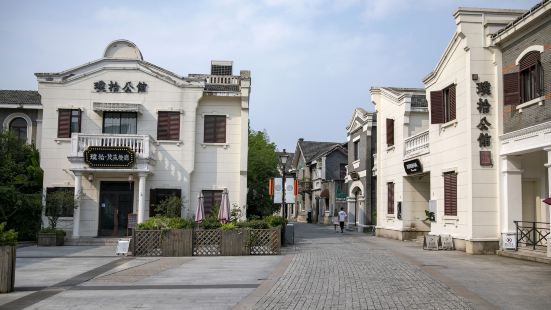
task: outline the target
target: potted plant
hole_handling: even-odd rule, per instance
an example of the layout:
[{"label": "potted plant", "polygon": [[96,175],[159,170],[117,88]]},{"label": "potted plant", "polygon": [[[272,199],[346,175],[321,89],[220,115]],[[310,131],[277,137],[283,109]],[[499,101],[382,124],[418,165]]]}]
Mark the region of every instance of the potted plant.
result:
[{"label": "potted plant", "polygon": [[6,224],[5,222],[0,224],[0,293],[8,293],[14,290],[14,286],[16,254],[17,234],[13,229],[6,231],[4,231]]},{"label": "potted plant", "polygon": [[45,201],[45,215],[48,220],[48,227],[41,229],[38,234],[38,240],[37,242],[39,246],[59,246],[64,244],[65,231],[57,228],[59,218],[69,213],[70,208],[74,210],[77,206],[73,192],[65,190],[59,190],[47,194]]}]

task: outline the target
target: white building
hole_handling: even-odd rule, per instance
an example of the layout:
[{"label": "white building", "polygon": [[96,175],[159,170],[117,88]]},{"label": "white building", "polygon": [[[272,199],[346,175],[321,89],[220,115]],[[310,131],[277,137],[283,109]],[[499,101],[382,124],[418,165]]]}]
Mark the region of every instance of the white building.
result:
[{"label": "white building", "polygon": [[[428,205],[430,186],[430,167],[428,138],[428,130],[429,124],[427,103],[424,89],[387,87],[372,87],[370,91],[375,108],[379,127],[377,131],[377,154],[376,158],[377,194],[377,218],[376,235],[401,240],[413,239],[430,231],[430,222],[426,220],[425,211]],[[408,172],[404,169],[404,164],[412,164],[416,163],[417,170]]]},{"label": "white building", "polygon": [[248,112],[250,88],[250,71],[242,71],[238,77],[232,74],[232,62],[212,61],[211,74],[193,74],[183,77],[145,61],[136,45],[126,40],[117,40],[108,45],[102,58],[58,73],[36,73],[42,100],[43,112],[41,143],[41,165],[44,171],[44,190],[50,192],[64,188],[73,191],[78,199],[78,208],[62,220],[61,226],[71,232],[73,237],[86,236],[116,236],[125,234],[130,214],[137,214],[137,221],[142,222],[155,212],[151,205],[170,195],[180,196],[183,202],[182,216],[193,217],[200,192],[204,194],[206,212],[219,201],[223,189],[228,189],[231,204],[240,208],[245,217],[248,140]]}]

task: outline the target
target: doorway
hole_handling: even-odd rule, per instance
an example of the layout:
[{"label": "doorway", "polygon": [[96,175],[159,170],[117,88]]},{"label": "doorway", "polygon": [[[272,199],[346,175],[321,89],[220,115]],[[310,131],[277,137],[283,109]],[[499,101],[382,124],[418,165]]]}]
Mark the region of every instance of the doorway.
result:
[{"label": "doorway", "polygon": [[128,214],[133,212],[134,182],[109,182],[101,182],[100,187],[99,221],[98,236],[118,237],[126,235],[128,220]]}]

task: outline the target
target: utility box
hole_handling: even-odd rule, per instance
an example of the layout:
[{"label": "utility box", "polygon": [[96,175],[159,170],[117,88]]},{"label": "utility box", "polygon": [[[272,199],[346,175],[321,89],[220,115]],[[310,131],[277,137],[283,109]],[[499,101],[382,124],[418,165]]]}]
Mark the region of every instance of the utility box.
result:
[{"label": "utility box", "polygon": [[286,225],[285,234],[285,244],[288,245],[294,245],[294,224],[288,224]]}]

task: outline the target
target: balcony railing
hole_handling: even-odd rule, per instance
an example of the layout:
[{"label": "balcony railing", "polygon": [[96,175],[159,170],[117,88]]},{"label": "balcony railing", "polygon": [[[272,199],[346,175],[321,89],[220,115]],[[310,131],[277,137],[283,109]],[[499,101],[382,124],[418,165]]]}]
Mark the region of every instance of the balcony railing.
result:
[{"label": "balcony railing", "polygon": [[71,140],[72,147],[71,156],[75,157],[79,157],[83,156],[83,152],[90,146],[105,146],[128,147],[135,152],[137,158],[146,159],[155,159],[156,147],[154,143],[154,139],[147,135],[110,134],[91,134],[73,133]]},{"label": "balcony railing", "polygon": [[516,238],[517,250],[521,244],[527,247],[532,247],[533,250],[546,248],[548,245],[548,239],[550,232],[550,223],[542,222],[534,222],[518,221],[514,221],[516,228]]},{"label": "balcony railing", "polygon": [[312,190],[312,182],[309,180],[311,179],[303,179],[298,181],[298,191],[301,192],[308,192]]},{"label": "balcony railing", "polygon": [[404,159],[406,159],[425,154],[429,153],[429,132],[428,130],[407,138],[404,142]]}]

